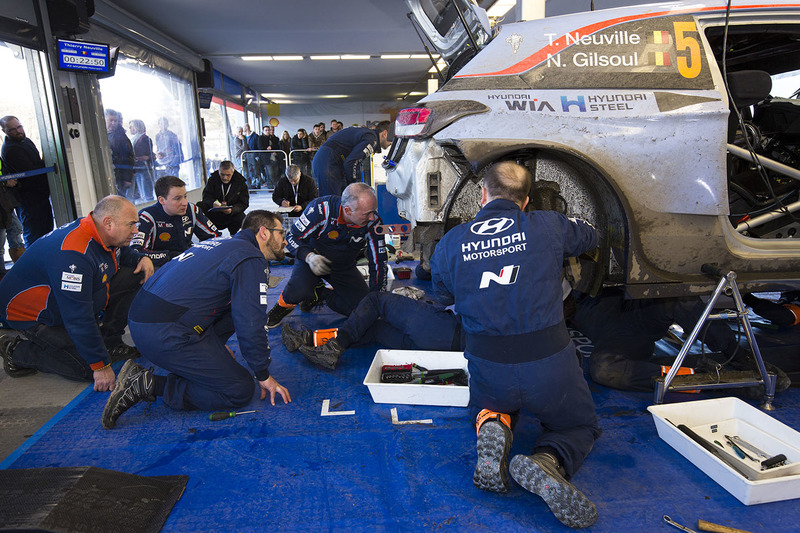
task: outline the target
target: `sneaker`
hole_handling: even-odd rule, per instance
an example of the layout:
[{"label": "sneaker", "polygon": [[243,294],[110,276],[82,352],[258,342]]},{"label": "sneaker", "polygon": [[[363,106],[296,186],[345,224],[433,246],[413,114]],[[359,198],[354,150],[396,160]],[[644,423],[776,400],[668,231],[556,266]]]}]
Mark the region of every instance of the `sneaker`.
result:
[{"label": "sneaker", "polygon": [[267,327],[272,328],[276,326],[288,315],[294,310],[294,307],[283,307],[277,302],[273,307],[268,313]]},{"label": "sneaker", "polygon": [[37,369],[20,367],[13,362],[12,354],[18,343],[21,339],[5,335],[0,335],[0,356],[3,360],[3,368],[5,372],[9,377],[16,378],[25,377],[37,373]]},{"label": "sneaker", "polygon": [[313,335],[311,331],[303,327],[297,330],[291,327],[288,323],[283,323],[281,331],[281,338],[284,345],[289,352],[295,352],[302,346],[309,346],[313,345],[312,338]]},{"label": "sneaker", "polygon": [[329,288],[322,284],[314,288],[314,297],[299,304],[301,311],[306,312],[311,312],[316,308],[322,306],[333,291]]},{"label": "sneaker", "polygon": [[309,362],[332,370],[336,368],[338,361],[344,350],[336,339],[331,339],[326,343],[318,347],[308,346],[300,346],[299,349]]},{"label": "sneaker", "polygon": [[102,414],[102,424],[105,429],[112,429],[120,415],[141,401],[155,402],[155,386],[152,371],[147,369],[131,360],[127,360],[119,373],[115,387],[109,397]]},{"label": "sneaker", "polygon": [[513,439],[513,434],[509,426],[510,422],[508,415],[483,410],[478,416],[479,422],[477,441],[477,462],[473,478],[473,485],[482,490],[500,493],[507,493],[509,488],[508,457]]},{"label": "sneaker", "polygon": [[559,521],[571,528],[582,528],[590,526],[597,520],[598,516],[595,505],[580,491],[565,479],[556,458],[547,453],[537,453],[531,456],[517,455],[511,459],[510,472],[513,479],[525,489],[541,497]]},{"label": "sneaker", "polygon": [[109,350],[109,356],[112,363],[126,360],[135,359],[141,357],[141,353],[134,347],[121,343]]}]

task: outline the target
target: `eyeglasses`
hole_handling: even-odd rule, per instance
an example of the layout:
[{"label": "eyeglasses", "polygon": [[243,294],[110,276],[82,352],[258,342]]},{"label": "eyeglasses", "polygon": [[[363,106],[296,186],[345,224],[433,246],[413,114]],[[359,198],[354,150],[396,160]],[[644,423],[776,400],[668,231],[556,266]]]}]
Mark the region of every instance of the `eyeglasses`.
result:
[{"label": "eyeglasses", "polygon": [[8,134],[8,132],[12,132],[23,129],[23,125],[21,124],[20,123],[17,127],[11,128],[6,128],[5,130]]},{"label": "eyeglasses", "polygon": [[266,227],[264,228],[270,231],[274,231],[279,232],[281,236],[285,235],[285,231],[287,230],[280,228],[268,228]]}]

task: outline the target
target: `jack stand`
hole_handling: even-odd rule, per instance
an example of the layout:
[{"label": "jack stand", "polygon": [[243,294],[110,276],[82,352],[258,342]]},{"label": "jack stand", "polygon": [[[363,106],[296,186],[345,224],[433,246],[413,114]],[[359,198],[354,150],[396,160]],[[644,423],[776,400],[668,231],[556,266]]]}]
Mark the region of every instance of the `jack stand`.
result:
[{"label": "jack stand", "polygon": [[[772,404],[774,397],[777,378],[776,374],[767,372],[749,320],[749,312],[743,303],[741,295],[736,283],[736,274],[733,270],[725,273],[719,268],[712,265],[704,264],[701,269],[705,274],[719,276],[720,280],[702,315],[690,335],[684,343],[670,370],[665,377],[656,378],[654,404],[662,404],[667,390],[677,391],[707,389],[716,389],[764,385],[765,395],[760,408],[769,411],[776,409]],[[729,319],[735,317],[742,325],[762,379],[719,383],[693,383],[689,385],[676,385],[670,386],[685,358],[707,320]],[[726,290],[730,291],[737,308],[736,313],[726,313],[712,314],[714,306],[719,298]]]}]

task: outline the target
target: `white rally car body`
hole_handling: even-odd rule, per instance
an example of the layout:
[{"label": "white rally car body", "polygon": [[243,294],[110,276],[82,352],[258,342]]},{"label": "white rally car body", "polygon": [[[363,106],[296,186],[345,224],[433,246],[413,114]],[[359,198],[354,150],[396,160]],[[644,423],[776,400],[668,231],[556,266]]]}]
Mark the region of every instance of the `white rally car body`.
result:
[{"label": "white rally car body", "polygon": [[[493,162],[512,159],[528,166],[533,172],[540,208],[553,208],[593,222],[603,238],[598,255],[572,264],[574,280],[582,290],[595,291],[603,284],[623,284],[632,297],[679,295],[706,292],[717,283],[701,273],[703,263],[734,270],[746,290],[795,288],[800,282],[800,239],[793,238],[796,219],[785,213],[759,228],[737,231],[739,194],[730,198],[730,176],[754,171],[727,152],[738,125],[729,121],[730,101],[720,64],[726,25],[726,2],[663,3],[590,12],[505,25],[475,54],[476,43],[467,44],[473,56],[439,90],[423,99],[417,108],[399,113],[396,125],[396,139],[387,160],[387,189],[398,198],[399,214],[417,226],[416,239],[422,245],[425,265],[437,240],[452,224],[470,219],[477,212],[480,175]],[[784,82],[800,84],[800,3],[776,1],[768,4],[732,2],[727,26],[728,72],[750,80],[749,71],[762,70],[773,77],[773,88]],[[740,187],[735,190],[754,202],[743,214],[746,221],[769,211],[769,194]],[[787,166],[793,167],[794,136],[782,138]],[[795,178],[771,175],[769,179],[791,188]],[[452,34],[462,27],[457,19],[444,33]],[[797,194],[788,193],[782,203],[797,201]]]}]

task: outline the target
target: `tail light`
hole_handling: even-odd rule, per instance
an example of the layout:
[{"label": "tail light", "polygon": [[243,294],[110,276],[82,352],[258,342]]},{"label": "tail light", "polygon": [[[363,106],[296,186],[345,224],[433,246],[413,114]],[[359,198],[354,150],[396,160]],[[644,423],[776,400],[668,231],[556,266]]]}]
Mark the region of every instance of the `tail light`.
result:
[{"label": "tail light", "polygon": [[422,134],[426,128],[431,117],[431,109],[425,108],[408,108],[400,111],[397,116],[395,126],[395,135],[401,137],[414,137]]}]

